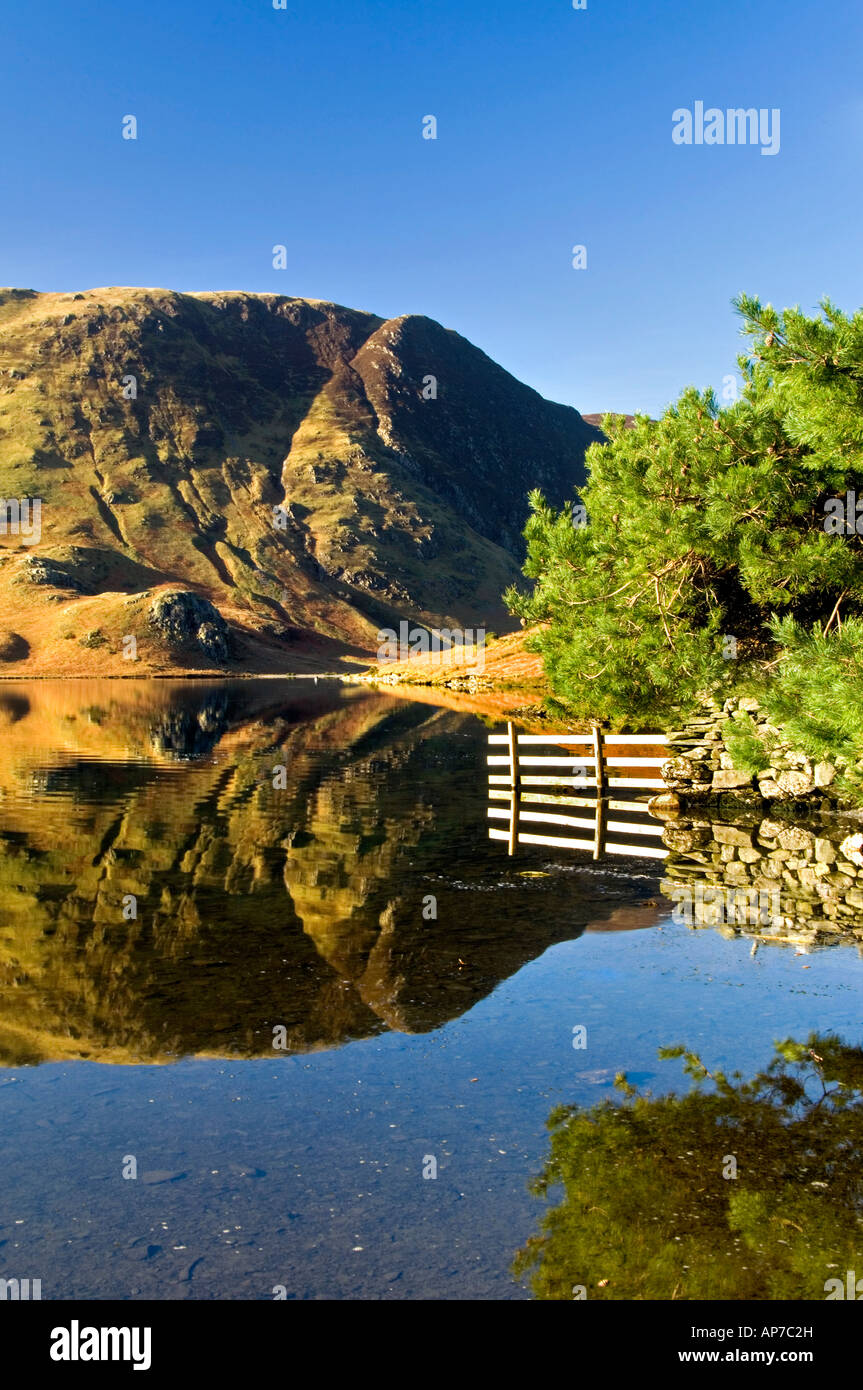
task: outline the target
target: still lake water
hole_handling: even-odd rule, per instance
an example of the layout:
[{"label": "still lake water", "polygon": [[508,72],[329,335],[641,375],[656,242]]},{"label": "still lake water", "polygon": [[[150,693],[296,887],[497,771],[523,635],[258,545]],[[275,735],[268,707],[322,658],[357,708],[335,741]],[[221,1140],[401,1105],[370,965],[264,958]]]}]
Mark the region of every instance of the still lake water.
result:
[{"label": "still lake water", "polygon": [[[486,725],[472,715],[333,682],[91,682],[5,684],[0,692],[0,1277],[42,1279],[42,1298],[270,1299],[279,1284],[290,1298],[529,1298],[510,1270],[514,1253],[537,1228],[543,1206],[527,1189],[548,1152],[547,1116],[555,1105],[607,1098],[617,1071],[658,1092],[687,1086],[678,1062],[656,1061],[659,1046],[684,1042],[714,1064],[751,1071],[769,1061],[774,1039],[830,1031],[859,1043],[863,962],[854,942],[802,955],[777,944],[751,955],[751,941],[674,924],[656,863],[526,847],[513,858],[487,835]],[[576,1026],[587,1026],[588,1049],[572,1048]],[[437,900],[437,920],[422,915],[428,894]],[[273,1050],[274,1029],[282,1027],[287,1049]],[[422,1177],[433,1157],[438,1177]]]}]

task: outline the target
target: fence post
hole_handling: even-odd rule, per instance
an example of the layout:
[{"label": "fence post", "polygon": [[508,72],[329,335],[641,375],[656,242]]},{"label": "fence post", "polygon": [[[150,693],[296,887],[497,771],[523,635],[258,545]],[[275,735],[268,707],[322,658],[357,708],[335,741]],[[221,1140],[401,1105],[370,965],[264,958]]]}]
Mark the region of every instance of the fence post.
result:
[{"label": "fence post", "polygon": [[603,751],[603,737],[602,732],[598,725],[593,725],[593,738],[595,769],[596,793],[598,801],[605,793],[605,769]]},{"label": "fence post", "polygon": [[519,778],[517,744],[517,739],[513,723],[509,721],[507,727],[509,744],[511,801],[511,807],[508,852],[510,856],[514,855],[517,843],[519,800]]}]

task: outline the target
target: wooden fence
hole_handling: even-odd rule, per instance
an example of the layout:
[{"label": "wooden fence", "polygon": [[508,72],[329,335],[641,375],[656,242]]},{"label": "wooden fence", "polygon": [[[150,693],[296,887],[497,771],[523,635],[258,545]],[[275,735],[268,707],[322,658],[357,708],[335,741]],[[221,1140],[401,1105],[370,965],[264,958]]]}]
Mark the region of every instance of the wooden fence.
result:
[{"label": "wooden fence", "polygon": [[[506,747],[504,754],[489,753],[489,801],[503,801],[509,805],[489,805],[489,819],[508,821],[508,829],[489,827],[489,838],[507,841],[510,856],[518,843],[591,850],[596,860],[604,853],[661,859],[669,852],[660,845],[638,842],[662,837],[662,825],[652,817],[644,801],[608,797],[608,789],[663,789],[665,784],[657,772],[669,753],[652,751],[666,748],[666,737],[658,734],[606,734],[596,726],[589,734],[517,734],[511,722],[505,734],[489,734],[489,745]],[[571,831],[591,831],[590,837],[540,833],[544,825]],[[593,787],[594,796],[578,796],[570,793]],[[632,747],[645,750],[644,755],[627,751]],[[635,841],[608,837],[635,836]],[[655,770],[656,776],[645,776],[646,770]],[[555,752],[539,753],[542,746]]]}]

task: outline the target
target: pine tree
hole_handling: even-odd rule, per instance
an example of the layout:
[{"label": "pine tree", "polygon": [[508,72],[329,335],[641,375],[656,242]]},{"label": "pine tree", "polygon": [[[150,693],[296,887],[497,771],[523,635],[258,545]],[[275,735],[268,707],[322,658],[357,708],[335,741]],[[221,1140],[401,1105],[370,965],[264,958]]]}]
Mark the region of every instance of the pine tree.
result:
[{"label": "pine tree", "polygon": [[611,415],[602,424],[609,441],[588,450],[589,480],[579,500],[587,510],[587,525],[573,525],[570,506],[557,513],[538,492],[531,493],[524,574],[536,582],[530,594],[511,588],[504,597],[513,613],[544,627],[532,641],[542,653],[553,690],[572,712],[638,721],[689,704],[697,692],[722,690],[751,666],[775,657],[774,614],[829,633],[845,616],[863,613],[863,546],[852,515],[840,531],[826,526],[828,500],[863,492],[863,311],[849,318],[825,300],[821,317],[808,318],[797,309],[779,312],[746,295],[735,301],[750,348],[738,360],[745,388],[737,401],[721,408],[713,392],[688,388],[658,421],[637,415],[632,429]]}]

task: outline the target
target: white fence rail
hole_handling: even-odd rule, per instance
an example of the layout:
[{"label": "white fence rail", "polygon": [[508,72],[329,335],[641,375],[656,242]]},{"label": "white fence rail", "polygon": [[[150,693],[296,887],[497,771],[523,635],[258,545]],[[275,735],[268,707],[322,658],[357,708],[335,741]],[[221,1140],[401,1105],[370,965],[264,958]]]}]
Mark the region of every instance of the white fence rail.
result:
[{"label": "white fence rail", "polygon": [[[517,734],[511,722],[505,734],[489,734],[490,746],[506,745],[507,752],[487,754],[489,769],[506,768],[506,772],[489,771],[489,800],[508,804],[488,806],[489,820],[508,822],[507,829],[489,826],[489,838],[507,842],[510,856],[520,843],[589,850],[597,860],[604,853],[661,859],[669,852],[661,845],[639,842],[661,837],[662,829],[643,802],[609,798],[607,789],[661,789],[666,785],[660,776],[644,777],[642,769],[658,769],[669,758],[664,734],[613,734],[594,728],[590,734]],[[539,833],[546,826],[573,831],[590,831],[590,836]],[[595,790],[593,797],[569,794],[587,787]],[[629,747],[664,751],[629,754]],[[581,756],[564,756],[579,746],[586,750]],[[533,751],[544,746],[551,750],[545,755]],[[607,775],[609,767],[621,770],[618,775]],[[569,807],[580,809],[582,814],[570,814]],[[525,790],[539,786],[543,791]]]}]

